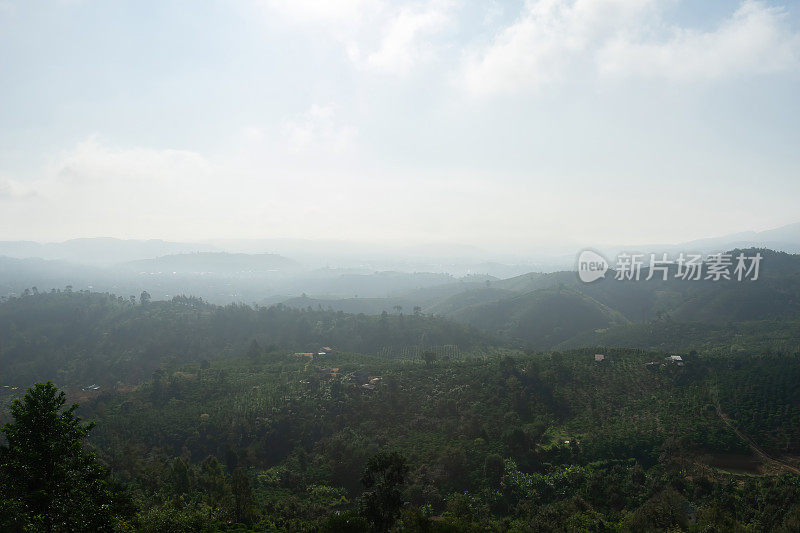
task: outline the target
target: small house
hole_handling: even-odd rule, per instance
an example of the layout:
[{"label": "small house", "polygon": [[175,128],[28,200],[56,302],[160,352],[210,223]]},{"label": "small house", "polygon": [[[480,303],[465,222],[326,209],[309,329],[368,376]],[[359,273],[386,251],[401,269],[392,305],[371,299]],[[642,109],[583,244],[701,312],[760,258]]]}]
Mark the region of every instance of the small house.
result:
[{"label": "small house", "polygon": [[605,359],[605,355],[603,354],[595,354],[594,357],[594,361],[597,362],[603,362]]},{"label": "small house", "polygon": [[339,368],[326,368],[317,370],[319,378],[325,379],[334,378],[338,376]]}]

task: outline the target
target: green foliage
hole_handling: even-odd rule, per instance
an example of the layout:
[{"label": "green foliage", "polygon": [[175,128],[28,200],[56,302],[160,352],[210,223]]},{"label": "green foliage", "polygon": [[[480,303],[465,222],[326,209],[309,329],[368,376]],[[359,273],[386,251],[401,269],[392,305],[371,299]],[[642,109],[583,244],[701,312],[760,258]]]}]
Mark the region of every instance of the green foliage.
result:
[{"label": "green foliage", "polygon": [[97,462],[95,454],[84,450],[84,441],[93,427],[93,423],[83,424],[74,413],[77,404],[63,410],[66,396],[50,382],[36,385],[27,391],[23,399],[12,402],[10,411],[14,421],[2,427],[7,444],[0,446],[0,496],[4,512],[1,519],[5,528],[57,531],[111,531],[115,522],[115,497],[108,482],[106,470]]},{"label": "green foliage", "polygon": [[322,533],[340,533],[344,532],[353,533],[366,533],[370,531],[370,526],[369,522],[354,510],[350,510],[342,512],[336,512],[329,517],[320,525],[319,530]]},{"label": "green foliage", "polygon": [[218,531],[218,517],[209,506],[202,504],[196,504],[185,506],[177,506],[172,503],[167,502],[156,504],[145,509],[136,519],[136,530],[148,533],[161,533],[166,532],[185,533]]},{"label": "green foliage", "polygon": [[450,317],[497,334],[519,340],[537,349],[545,349],[571,338],[581,332],[594,330],[628,322],[622,315],[578,290],[558,288],[542,289],[493,302],[468,306],[453,312]]},{"label": "green foliage", "polygon": [[250,481],[243,468],[236,468],[231,478],[231,489],[234,499],[234,515],[237,522],[242,523],[249,523],[253,520],[254,514],[254,500]]},{"label": "green foliage", "polygon": [[[338,353],[316,363],[288,356],[216,361],[203,369],[195,365],[161,373],[133,392],[98,399],[85,405],[94,414],[105,413],[93,438],[99,447],[109,452],[123,477],[131,479],[148,495],[142,507],[169,505],[189,517],[202,507],[219,521],[290,530],[364,526],[353,510],[373,528],[387,528],[389,501],[402,503],[398,510],[403,527],[429,531],[538,528],[557,523],[590,530],[602,523],[630,529],[642,524],[688,524],[682,517],[670,518],[674,501],[661,494],[669,485],[700,513],[740,493],[736,485],[728,486],[705,465],[706,457],[729,454],[748,457],[749,447],[719,418],[714,407],[717,390],[724,406],[733,412],[722,376],[732,379],[730,387],[740,387],[736,368],[750,368],[755,383],[772,374],[769,364],[746,366],[753,358],[727,359],[686,354],[684,367],[664,362],[665,353],[605,348],[606,362],[595,363],[593,349],[547,354],[508,353],[507,357],[437,362],[430,366],[420,359],[400,361]],[[383,490],[380,474],[373,475],[371,489],[364,489],[358,474],[390,448],[406,457],[407,473],[397,491]],[[252,489],[252,516],[236,510],[234,477],[245,473]],[[749,501],[732,520],[743,524],[759,503]],[[771,524],[791,520],[788,507],[780,509]],[[360,387],[371,376],[381,377],[373,391]],[[323,364],[339,368],[338,375],[320,374]],[[784,388],[775,387],[775,405],[782,401]],[[127,461],[131,453],[148,459]],[[769,378],[759,394],[768,395]]]},{"label": "green foliage", "polygon": [[[78,519],[95,500],[108,508],[92,517],[120,527],[146,531],[528,531],[750,530],[793,531],[800,520],[800,478],[760,459],[717,411],[767,452],[790,462],[797,453],[799,355],[763,350],[762,339],[774,333],[796,336],[793,319],[714,326],[664,326],[672,344],[695,343],[693,350],[591,347],[548,353],[495,348],[453,358],[425,347],[406,359],[353,353],[343,347],[387,347],[401,342],[422,345],[421,336],[444,340],[486,339],[466,328],[420,314],[367,317],[332,312],[239,306],[217,307],[189,297],[137,306],[107,296],[77,292],[23,297],[0,306],[3,349],[18,376],[57,367],[75,377],[96,368],[110,376],[141,363],[146,370],[131,370],[125,377],[145,376],[135,387],[82,392],[81,415],[98,421],[90,442],[115,472],[112,483],[95,467],[99,480],[74,483],[85,496],[68,519]],[[2,527],[45,528],[43,512],[33,512],[3,466]],[[48,405],[56,428],[74,427],[73,435],[81,442],[89,431],[57,393]],[[311,360],[290,353],[334,343],[338,352]],[[645,346],[660,343],[656,330],[638,330]],[[131,489],[133,501],[116,496],[120,482]],[[26,411],[24,398],[5,416],[14,418]],[[3,461],[13,466],[33,448],[18,446],[14,461]],[[683,366],[664,360],[678,352],[684,357]],[[81,459],[66,459],[57,466],[69,469]],[[73,361],[64,347],[82,347]],[[604,353],[605,361],[595,362],[594,353]]]},{"label": "green foliage", "polygon": [[387,531],[398,517],[403,504],[403,499],[401,490],[406,480],[409,470],[404,457],[397,452],[382,452],[371,457],[368,461],[361,479],[365,489],[360,500],[361,511],[366,520],[371,523],[373,531]]},{"label": "green foliage", "polygon": [[791,355],[763,354],[746,358],[720,358],[715,362],[716,380],[722,410],[732,418],[737,427],[764,447],[780,453],[800,453],[800,373],[800,353]]},{"label": "green foliage", "polygon": [[196,298],[178,296],[167,302],[155,301],[139,306],[112,294],[62,291],[15,298],[0,303],[0,336],[2,347],[3,384],[24,384],[57,377],[61,383],[72,385],[134,383],[146,379],[166,361],[178,363],[250,355],[254,361],[267,352],[315,352],[322,346],[333,346],[341,350],[375,354],[386,347],[458,345],[465,349],[489,344],[491,339],[471,328],[439,318],[418,315],[377,317],[322,310],[296,309],[281,305],[255,308],[238,304],[215,306]]}]

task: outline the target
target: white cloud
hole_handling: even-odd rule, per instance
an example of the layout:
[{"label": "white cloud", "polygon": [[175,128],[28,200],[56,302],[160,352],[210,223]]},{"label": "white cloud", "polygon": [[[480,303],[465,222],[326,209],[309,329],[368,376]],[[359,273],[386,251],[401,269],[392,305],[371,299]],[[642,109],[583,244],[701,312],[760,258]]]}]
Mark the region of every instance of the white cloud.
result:
[{"label": "white cloud", "polygon": [[277,15],[303,24],[320,25],[340,38],[347,38],[370,18],[383,9],[383,0],[254,0],[255,5],[264,10],[268,16]]},{"label": "white cloud", "polygon": [[[79,236],[113,235],[128,238],[146,238],[159,233],[173,239],[190,239],[238,235],[255,237],[305,231],[324,231],[329,224],[327,217],[334,214],[333,202],[348,201],[348,189],[357,189],[358,173],[353,170],[354,152],[357,148],[355,129],[341,122],[335,104],[314,106],[294,119],[271,127],[251,127],[244,130],[227,149],[213,155],[193,151],[136,147],[115,147],[93,136],[70,149],[55,155],[35,179],[22,181],[0,176],[0,227],[7,228],[7,238],[64,239]],[[26,220],[24,228],[16,224],[18,220]],[[292,221],[299,216],[304,222]]]},{"label": "white cloud", "polygon": [[667,0],[529,0],[519,18],[513,23],[500,31],[488,46],[468,54],[463,65],[461,81],[472,94],[508,93],[533,89],[568,77],[586,80],[595,77],[646,76],[686,82],[718,78],[744,73],[759,73],[797,68],[800,49],[800,35],[786,24],[784,11],[753,1],[746,1],[713,31],[704,32],[670,25],[664,21],[663,8]]},{"label": "white cloud", "polygon": [[195,152],[178,150],[157,150],[142,148],[116,149],[103,146],[95,136],[77,145],[73,150],[63,153],[57,162],[51,166],[49,174],[54,182],[74,186],[88,186],[100,188],[122,184],[135,190],[148,182],[156,183],[160,186],[169,188],[176,187],[182,188],[191,185],[192,180],[208,174],[210,165],[204,157]]},{"label": "white cloud", "polygon": [[[687,195],[650,194],[655,184],[666,183],[680,193],[674,175],[706,183],[709,191],[730,190],[728,174],[747,184],[753,175],[765,176],[758,197],[776,200],[770,212],[793,213],[786,191],[794,187],[797,163],[791,105],[770,101],[772,87],[795,87],[794,77],[748,87],[747,100],[736,90],[717,106],[651,105],[651,94],[632,82],[627,91],[593,91],[585,101],[569,92],[539,101],[492,101],[476,107],[443,90],[440,77],[458,72],[472,94],[503,94],[549,86],[583,89],[586,82],[647,77],[684,83],[792,69],[797,67],[797,32],[781,10],[753,2],[731,3],[730,13],[701,30],[666,22],[672,0],[544,0],[527,2],[520,12],[500,12],[496,5],[464,10],[451,1],[327,0],[260,1],[269,18],[243,27],[242,42],[228,43],[246,73],[231,68],[219,86],[177,73],[161,84],[163,72],[148,72],[142,79],[167,90],[121,99],[115,90],[95,101],[67,95],[55,110],[35,105],[38,115],[1,129],[7,138],[21,137],[0,165],[0,225],[6,238],[55,239],[96,235],[182,239],[224,237],[405,235],[412,238],[438,231],[441,236],[469,240],[476,235],[490,243],[499,235],[515,235],[522,243],[537,231],[558,240],[574,218],[575,232],[600,231],[598,223],[586,224],[585,206],[595,198],[581,187],[588,182],[614,183],[621,192],[641,182],[636,195],[619,192],[603,204],[626,214],[629,205],[643,206],[632,217],[641,221],[649,208],[679,204]],[[145,122],[152,124],[125,148],[92,138],[55,157],[45,170],[38,161],[80,128],[99,128],[115,138],[131,139]],[[158,102],[199,92],[211,99],[185,102],[174,114]],[[205,152],[160,149],[178,142],[214,147]],[[734,198],[752,199],[752,190],[740,191],[712,202],[727,209]],[[23,93],[48,96],[35,85],[12,88],[9,102]],[[283,43],[284,56],[253,45]],[[372,72],[411,76],[403,81],[371,76]],[[636,223],[641,231],[662,231],[663,224]],[[739,113],[750,100],[767,109]],[[281,113],[299,105],[304,111],[288,119]],[[206,118],[186,120],[184,107]],[[686,16],[693,16],[690,0],[683,0]],[[694,93],[681,90],[681,104]],[[244,0],[250,17],[253,0]],[[26,136],[43,134],[39,143]],[[207,27],[213,35],[216,18]]]},{"label": "white cloud", "polygon": [[[263,217],[263,211],[272,212],[274,198],[284,196],[290,203],[298,197],[286,195],[287,187],[277,179],[270,179],[269,170],[242,167],[231,154],[221,158],[212,158],[197,152],[181,150],[163,150],[140,147],[115,147],[96,138],[90,138],[70,149],[56,155],[34,180],[25,180],[26,199],[0,197],[0,227],[4,227],[7,238],[30,238],[44,240],[57,240],[82,236],[117,236],[125,238],[148,238],[152,235],[162,234],[174,239],[198,238],[203,235],[220,236],[250,232],[267,233],[260,224],[273,223],[278,211]],[[17,223],[24,219],[24,226]]]},{"label": "white cloud", "polygon": [[317,155],[329,153],[340,153],[352,149],[354,145],[357,131],[355,127],[341,123],[337,114],[338,108],[335,104],[319,105],[314,104],[306,113],[296,119],[289,121],[284,125],[284,129],[289,149],[294,152],[308,151]]},{"label": "white cloud", "polygon": [[480,94],[511,92],[522,89],[529,89],[558,79],[584,59],[586,54],[600,42],[639,21],[653,2],[625,0],[529,0],[519,18],[499,33],[488,47],[468,55],[464,71],[464,81],[469,91]]},{"label": "white cloud", "polygon": [[18,181],[0,175],[0,200],[8,199],[17,200],[23,199],[35,196],[35,193],[28,187],[24,184]]},{"label": "white cloud", "polygon": [[281,16],[301,26],[309,27],[315,32],[323,32],[337,41],[353,65],[361,70],[400,76],[407,75],[415,66],[435,56],[435,37],[445,27],[454,4],[451,0],[430,0],[419,2],[399,2],[387,0],[345,0],[341,1],[319,0],[256,0],[257,5],[266,10],[268,16]]},{"label": "white cloud", "polygon": [[[320,154],[316,146],[320,141],[314,125],[308,137],[301,133],[302,142],[284,136],[287,131],[252,128],[240,135],[241,151],[212,157],[190,151],[113,147],[93,137],[58,155],[37,179],[24,188],[34,195],[25,201],[0,195],[0,227],[6,228],[5,239],[61,240],[78,236],[112,236],[124,238],[160,238],[184,240],[230,237],[259,238],[271,236],[337,238],[374,240],[397,239],[440,239],[490,238],[498,225],[519,225],[531,217],[531,199],[522,194],[509,199],[506,191],[487,189],[484,180],[455,173],[409,172],[388,168],[372,171],[339,154]],[[556,212],[558,196],[539,190],[537,196],[544,204],[534,210],[542,220]],[[325,122],[336,115],[331,106],[320,106],[299,117],[298,121]],[[496,217],[492,205],[503,205],[502,216]],[[495,225],[487,225],[485,216],[495,219]],[[25,220],[25,226],[15,225],[16,220]]]},{"label": "white cloud", "polygon": [[433,44],[428,38],[442,29],[447,22],[446,5],[439,3],[438,5],[428,6],[422,9],[403,7],[385,23],[377,50],[368,54],[363,60],[358,45],[351,45],[349,51],[350,58],[360,67],[386,73],[402,75],[407,73],[417,64],[434,56]]},{"label": "white cloud", "polygon": [[199,153],[179,150],[158,150],[140,147],[121,149],[105,145],[95,138],[90,138],[58,156],[43,172],[41,178],[30,183],[31,190],[35,191],[40,200],[30,206],[30,226],[32,231],[58,230],[74,235],[96,234],[99,228],[108,234],[129,234],[139,231],[144,232],[159,225],[181,232],[188,230],[194,225],[205,226],[204,217],[221,201],[234,201],[224,186],[220,187],[219,175],[211,162]]},{"label": "white cloud", "polygon": [[778,72],[792,69],[800,65],[800,34],[792,31],[785,23],[786,15],[784,11],[751,1],[743,4],[713,32],[705,32],[680,28],[672,28],[670,37],[661,42],[638,42],[624,38],[608,43],[598,56],[598,67],[601,73],[608,75],[659,77],[681,82],[721,78],[741,74]]}]

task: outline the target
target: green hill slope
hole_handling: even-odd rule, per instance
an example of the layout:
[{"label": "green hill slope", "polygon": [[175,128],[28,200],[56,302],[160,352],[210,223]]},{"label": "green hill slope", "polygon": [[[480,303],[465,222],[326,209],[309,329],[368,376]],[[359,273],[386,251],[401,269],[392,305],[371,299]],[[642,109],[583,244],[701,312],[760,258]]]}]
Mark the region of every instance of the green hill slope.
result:
[{"label": "green hill slope", "polygon": [[512,338],[536,348],[544,348],[556,345],[580,333],[627,322],[623,316],[597,301],[579,292],[565,288],[538,290],[511,298],[466,307],[449,314],[453,319],[481,328],[492,333]]}]

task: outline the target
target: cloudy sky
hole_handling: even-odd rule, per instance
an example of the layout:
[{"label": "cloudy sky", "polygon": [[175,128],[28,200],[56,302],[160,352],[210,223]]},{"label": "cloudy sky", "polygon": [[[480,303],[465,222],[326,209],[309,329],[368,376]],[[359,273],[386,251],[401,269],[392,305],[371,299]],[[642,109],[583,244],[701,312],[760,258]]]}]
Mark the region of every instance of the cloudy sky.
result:
[{"label": "cloudy sky", "polygon": [[280,237],[464,243],[499,249],[531,250],[561,242],[589,244],[675,242],[737,231],[766,229],[800,220],[800,1],[540,0],[521,1],[247,0],[209,1],[0,0],[0,240],[26,239],[48,241],[97,236],[182,240]]}]

